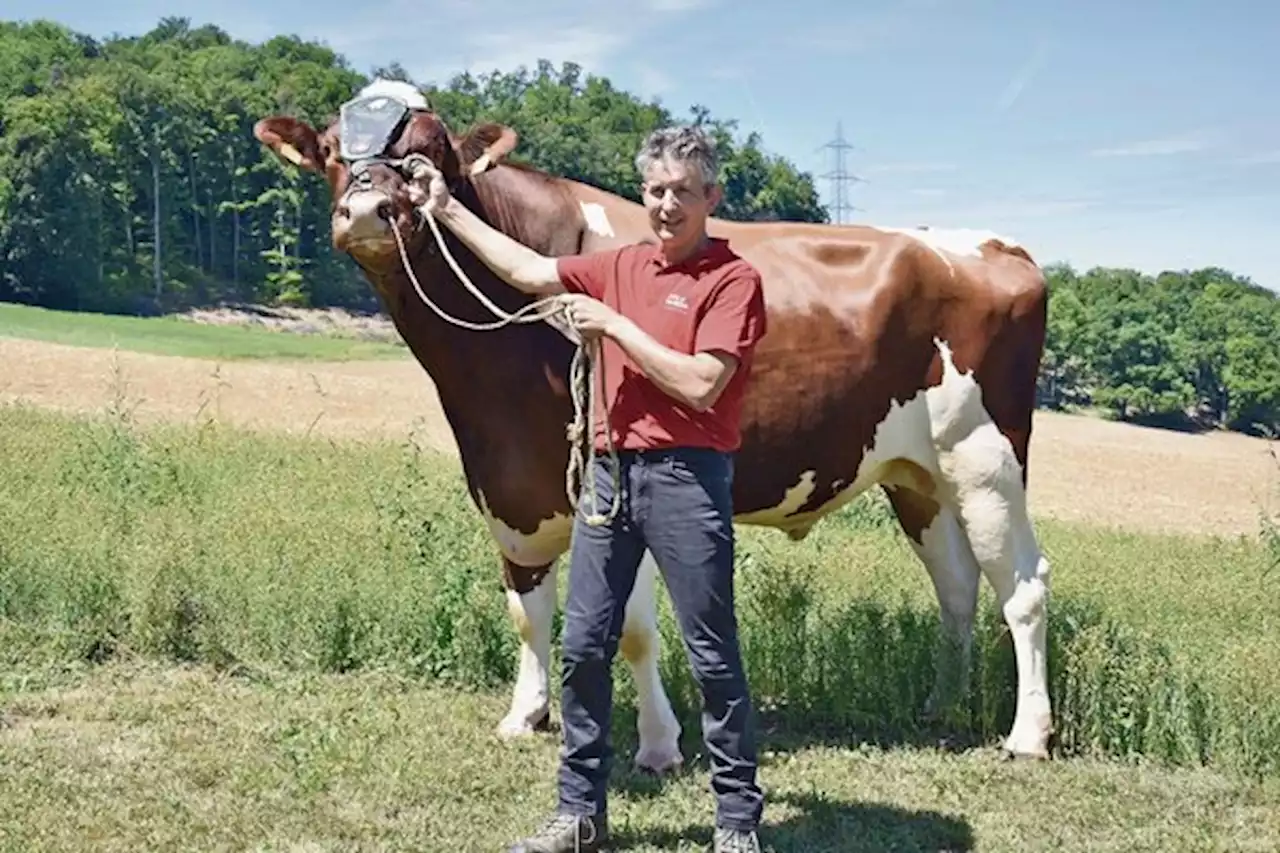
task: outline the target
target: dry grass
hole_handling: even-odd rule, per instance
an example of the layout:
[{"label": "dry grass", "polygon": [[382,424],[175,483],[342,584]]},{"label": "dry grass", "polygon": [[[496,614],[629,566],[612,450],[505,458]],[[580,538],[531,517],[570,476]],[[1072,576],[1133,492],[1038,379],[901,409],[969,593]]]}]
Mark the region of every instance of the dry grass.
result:
[{"label": "dry grass", "polygon": [[[429,378],[414,361],[314,362],[292,365],[255,362],[216,363],[197,359],[83,348],[14,339],[0,339],[0,363],[13,366],[0,380],[0,402],[19,400],[64,411],[99,412],[112,400],[119,379],[140,422],[188,421],[203,407],[225,423],[257,429],[340,438],[371,436],[401,438],[416,430],[418,439],[441,450],[454,451],[454,442]],[[1043,411],[1037,414],[1030,479],[1031,503],[1036,515],[1142,531],[1253,535],[1258,531],[1258,511],[1274,488],[1274,468],[1264,441],[1235,434],[1189,435]]]},{"label": "dry grass", "polygon": [[437,398],[425,373],[410,359],[391,361],[311,362],[290,363],[247,361],[216,362],[189,358],[0,338],[0,363],[17,366],[0,377],[0,402],[20,402],[67,412],[86,413],[102,412],[121,393],[139,423],[192,422],[195,417],[211,416],[224,423],[252,429],[340,438],[370,436],[403,437],[416,427],[419,439],[444,450],[455,447]]},{"label": "dry grass", "polygon": [[338,308],[299,308],[283,306],[224,306],[220,307],[194,309],[174,316],[180,319],[203,325],[254,327],[303,334],[316,334],[400,344],[402,340],[391,321],[381,314],[361,314]]},{"label": "dry grass", "polygon": [[1189,434],[1112,422],[1085,416],[1037,412],[1032,443],[1030,473],[1030,502],[1037,515],[1133,530],[1234,535],[1258,533],[1260,508],[1275,509],[1277,470],[1266,441],[1236,433]]}]

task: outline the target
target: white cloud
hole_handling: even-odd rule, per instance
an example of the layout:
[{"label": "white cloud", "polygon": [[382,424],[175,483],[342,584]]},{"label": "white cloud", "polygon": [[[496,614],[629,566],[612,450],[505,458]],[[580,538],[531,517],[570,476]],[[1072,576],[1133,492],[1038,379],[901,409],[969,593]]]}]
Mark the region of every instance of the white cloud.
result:
[{"label": "white cloud", "polygon": [[996,104],[997,111],[1003,113],[1012,108],[1025,92],[1031,83],[1042,69],[1047,61],[1048,55],[1047,45],[1040,43],[1028,60],[1019,67],[998,96]]},{"label": "white cloud", "polygon": [[718,0],[641,0],[637,16],[637,4],[603,3],[575,0],[438,0],[427,15],[411,0],[374,0],[359,18],[337,22],[317,36],[344,55],[361,71],[397,60],[419,81],[440,83],[461,72],[511,71],[522,65],[532,70],[541,58],[557,65],[570,61],[594,72],[609,73],[633,59],[625,54],[652,27],[710,5]]},{"label": "white cloud", "polygon": [[[924,18],[931,17],[940,7],[948,4],[951,0],[891,0],[873,11],[857,10],[852,16],[819,22],[787,37],[788,46],[797,50],[827,52],[846,55],[883,47],[890,44],[898,45],[904,36],[908,37]],[[854,3],[848,3],[845,8],[854,8]]]},{"label": "white cloud", "polygon": [[1257,152],[1253,154],[1247,155],[1237,158],[1236,163],[1240,165],[1250,166],[1259,165],[1269,165],[1280,164],[1280,149]]},{"label": "white cloud", "polygon": [[664,12],[686,12],[712,5],[717,0],[647,0],[646,5],[655,11]]},{"label": "white cloud", "polygon": [[976,204],[953,207],[945,206],[929,209],[937,227],[992,227],[992,223],[1013,223],[1026,220],[1048,218],[1078,213],[1098,206],[1099,202],[1081,198],[1015,198],[987,199]]},{"label": "white cloud", "polygon": [[730,65],[719,65],[711,67],[707,72],[708,78],[724,81],[728,81],[741,80],[747,76],[746,72],[741,67]]},{"label": "white cloud", "polygon": [[918,174],[948,172],[954,171],[958,168],[956,164],[941,162],[901,162],[897,163],[879,163],[868,166],[866,170],[868,173],[883,174]]},{"label": "white cloud", "polygon": [[1095,149],[1089,153],[1095,157],[1135,157],[1166,156],[1203,151],[1211,145],[1210,140],[1203,134],[1188,134],[1148,139],[1113,147]]},{"label": "white cloud", "polygon": [[586,24],[576,26],[547,28],[539,32],[524,28],[502,31],[489,31],[472,34],[465,39],[469,52],[474,55],[459,70],[491,71],[495,69],[511,70],[522,64],[532,69],[541,57],[557,64],[568,61],[591,67],[597,67],[628,40],[625,33],[619,29]]},{"label": "white cloud", "polygon": [[660,69],[648,64],[640,64],[634,69],[637,75],[636,94],[643,98],[656,98],[661,96],[669,90],[673,84],[670,75]]}]

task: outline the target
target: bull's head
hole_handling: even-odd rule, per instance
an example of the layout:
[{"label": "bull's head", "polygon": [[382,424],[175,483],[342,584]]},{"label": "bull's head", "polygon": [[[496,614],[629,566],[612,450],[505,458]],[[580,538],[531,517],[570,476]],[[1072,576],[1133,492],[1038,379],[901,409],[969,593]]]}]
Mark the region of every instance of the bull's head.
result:
[{"label": "bull's head", "polygon": [[293,116],[272,116],[256,122],[254,136],[296,167],[323,174],[330,187],[332,203],[331,220],[333,245],[365,266],[379,268],[400,260],[392,229],[396,229],[407,245],[415,241],[422,222],[408,195],[414,157],[431,159],[455,193],[468,177],[489,169],[514,148],[517,136],[512,129],[495,123],[478,126],[462,139],[455,138],[414,86],[399,81],[379,80],[367,86],[343,107],[340,117],[321,132]]}]

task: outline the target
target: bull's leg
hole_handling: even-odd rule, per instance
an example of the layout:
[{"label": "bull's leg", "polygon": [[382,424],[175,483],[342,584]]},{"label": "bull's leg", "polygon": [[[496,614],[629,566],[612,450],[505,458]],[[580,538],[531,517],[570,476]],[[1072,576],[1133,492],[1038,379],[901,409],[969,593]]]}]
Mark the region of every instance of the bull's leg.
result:
[{"label": "bull's leg", "polygon": [[553,618],[557,606],[555,561],[543,569],[533,570],[506,562],[504,574],[506,580],[508,610],[521,638],[518,671],[509,712],[497,727],[499,736],[506,738],[528,735],[547,724],[550,712],[549,671]]},{"label": "bull's leg", "polygon": [[887,488],[886,492],[910,544],[927,569],[938,599],[941,626],[936,657],[935,683],[923,710],[930,719],[940,719],[957,699],[967,697],[970,689],[972,637],[981,569],[953,510],[920,493],[903,488]]},{"label": "bull's leg", "polygon": [[631,668],[637,692],[637,723],[639,744],[634,764],[640,769],[661,773],[678,767],[682,762],[679,741],[681,729],[664,688],[659,671],[660,643],[656,604],[657,563],[647,550],[640,564],[634,589],[628,601],[619,649]]},{"label": "bull's leg", "polygon": [[1048,742],[1052,732],[1052,711],[1047,682],[1046,647],[1047,612],[1051,567],[1039,548],[1028,511],[1021,467],[1010,442],[989,419],[974,428],[941,457],[944,474],[955,489],[961,522],[974,554],[994,592],[1012,637],[1016,661],[1018,684],[1015,721],[1003,747],[1014,756],[1047,758]]}]

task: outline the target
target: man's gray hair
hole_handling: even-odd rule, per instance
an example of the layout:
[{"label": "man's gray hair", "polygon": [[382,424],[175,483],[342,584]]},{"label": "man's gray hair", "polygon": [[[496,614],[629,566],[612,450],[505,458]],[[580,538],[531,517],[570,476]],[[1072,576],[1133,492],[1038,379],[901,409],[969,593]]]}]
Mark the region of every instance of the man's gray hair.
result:
[{"label": "man's gray hair", "polygon": [[704,185],[709,186],[718,182],[719,166],[715,140],[700,127],[695,125],[658,128],[647,137],[635,159],[635,166],[643,178],[650,166],[667,158],[696,166],[700,172]]}]

